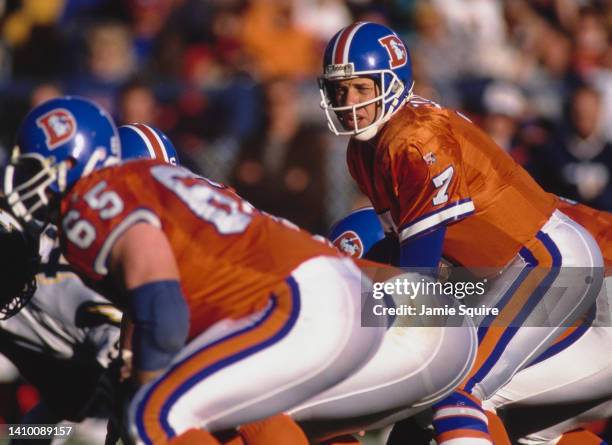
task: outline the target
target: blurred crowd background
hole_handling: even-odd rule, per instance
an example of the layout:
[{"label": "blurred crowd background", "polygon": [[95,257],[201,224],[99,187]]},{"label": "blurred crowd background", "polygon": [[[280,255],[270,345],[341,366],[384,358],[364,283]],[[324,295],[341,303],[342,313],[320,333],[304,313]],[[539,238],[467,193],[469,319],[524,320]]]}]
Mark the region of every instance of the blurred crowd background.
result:
[{"label": "blurred crowd background", "polygon": [[[357,19],[384,22],[399,32],[411,49],[416,93],[463,112],[482,127],[548,190],[608,211],[612,208],[612,0],[57,0],[0,0],[0,166],[8,161],[18,124],[30,107],[59,94],[77,94],[91,98],[110,110],[119,124],[139,122],[155,125],[170,136],[180,153],[182,163],[212,179],[228,183],[258,207],[290,219],[313,232],[324,233],[332,222],[363,202],[344,166],[346,139],[331,135],[319,106],[320,99],[316,78],[320,74],[322,50],[333,33]],[[14,387],[0,386],[0,418],[10,423],[37,401],[33,388],[22,385],[15,398]]]},{"label": "blurred crowd background", "polygon": [[333,136],[326,130],[316,79],[321,70],[321,54],[326,43],[337,30],[356,20],[371,20],[390,25],[405,38],[413,58],[416,93],[462,111],[489,132],[498,143],[531,172],[546,189],[602,209],[612,210],[612,57],[612,1],[600,0],[43,0],[0,0],[2,12],[0,54],[0,164],[7,162],[18,123],[30,107],[59,93],[84,95],[111,110],[119,124],[137,121],[155,125],[168,134],[179,150],[183,163],[210,178],[231,184],[256,206],[291,219],[309,230],[320,233],[360,201],[346,170],[344,157],[345,139]]}]

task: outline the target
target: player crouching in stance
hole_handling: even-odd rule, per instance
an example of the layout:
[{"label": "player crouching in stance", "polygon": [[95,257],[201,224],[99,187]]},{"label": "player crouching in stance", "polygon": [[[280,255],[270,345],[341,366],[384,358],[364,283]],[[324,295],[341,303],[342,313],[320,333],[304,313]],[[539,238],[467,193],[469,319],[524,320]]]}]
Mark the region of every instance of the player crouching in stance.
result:
[{"label": "player crouching in stance", "polygon": [[596,210],[581,204],[560,200],[558,209],[586,228],[597,241],[603,255],[606,270],[604,284],[594,306],[579,324],[566,330],[547,351],[514,376],[512,380],[498,391],[485,403],[492,409],[506,411],[507,425],[511,438],[518,443],[532,445],[607,445],[602,439],[583,428],[588,422],[612,417],[612,358],[609,352],[612,346],[612,331],[610,305],[612,301],[612,213]]},{"label": "player crouching in stance", "polygon": [[[612,295],[612,214],[592,209],[583,205],[559,200],[559,209],[586,228],[597,241],[603,254],[606,270],[605,284],[598,296],[596,304],[576,326],[568,327],[547,350],[533,360],[484,403],[489,419],[495,419],[490,413],[496,411],[509,411],[508,431],[514,442],[532,445],[607,445],[590,431],[579,428],[591,421],[608,418],[612,415],[612,378],[611,357],[607,352],[612,344],[612,328],[610,324],[610,303]],[[358,258],[374,258],[385,263],[394,261],[393,245],[388,242],[373,208],[367,207],[353,211],[334,226],[330,233],[330,238],[339,249]],[[427,432],[418,430],[415,423],[407,422],[393,432],[389,443],[404,443],[407,436],[419,444],[429,443]],[[495,445],[509,444],[507,434],[500,429],[491,435]],[[417,433],[425,437],[421,440],[414,439]],[[346,243],[347,234],[350,234],[351,243]],[[532,415],[537,409],[537,416]]]},{"label": "player crouching in stance", "polygon": [[[84,280],[125,310],[133,323],[133,382],[137,389],[129,409],[129,429],[137,443],[219,443],[210,433],[225,430],[282,412],[343,380],[376,352],[385,328],[360,329],[360,273],[352,261],[306,235],[257,210],[227,189],[185,170],[156,160],[117,163],[119,151],[117,130],[106,112],[94,104],[81,98],[67,97],[48,101],[30,112],[19,129],[17,150],[5,172],[5,194],[16,218],[38,227],[49,218],[59,226],[64,256]],[[305,443],[298,428],[295,438],[285,439],[283,443]]]},{"label": "player crouching in stance", "polygon": [[[345,380],[288,412],[304,429],[312,441],[329,440],[326,444],[345,443],[355,443],[344,437],[336,442],[330,438],[340,435],[381,428],[425,410],[449,395],[467,375],[475,359],[477,344],[476,334],[471,318],[463,318],[461,325],[446,326],[438,323],[427,323],[428,317],[411,316],[405,317],[397,316],[388,330],[378,351],[362,368]],[[366,253],[370,253],[367,258],[389,263],[382,250],[373,245],[385,236],[374,212],[356,211],[332,228],[329,238],[339,250],[353,257],[358,265],[377,282],[382,277],[394,275],[389,281],[400,279],[419,282],[428,278],[418,274],[402,274],[401,270],[363,259]],[[432,305],[433,297],[429,295],[423,299]],[[396,308],[401,299],[393,297]],[[450,297],[440,301],[452,304]],[[379,233],[372,233],[377,228]]]},{"label": "player crouching in stance", "polygon": [[486,418],[480,405],[548,346],[570,325],[585,313],[595,301],[603,279],[602,257],[596,242],[583,228],[557,210],[558,198],[543,191],[534,180],[481,130],[461,114],[412,94],[413,81],[409,54],[403,42],[391,29],[375,23],[357,22],[339,31],[329,42],[323,57],[323,74],[320,79],[322,103],[331,130],[336,134],[352,135],[346,152],[349,171],[380,217],[383,227],[399,248],[399,266],[429,268],[434,274],[442,255],[453,263],[489,280],[489,288],[478,303],[498,308],[499,316],[486,318],[479,329],[479,347],[475,366],[458,391],[435,407],[434,423],[439,444],[491,445]]}]

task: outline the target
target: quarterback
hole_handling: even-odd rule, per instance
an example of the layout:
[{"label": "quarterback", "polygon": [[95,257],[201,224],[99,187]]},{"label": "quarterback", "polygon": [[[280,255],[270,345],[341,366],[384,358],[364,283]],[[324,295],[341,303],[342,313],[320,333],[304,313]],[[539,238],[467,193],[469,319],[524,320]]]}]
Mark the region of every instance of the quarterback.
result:
[{"label": "quarterback", "polygon": [[[598,246],[588,232],[557,209],[559,198],[542,190],[535,181],[481,130],[464,116],[430,101],[412,94],[413,80],[409,53],[398,35],[384,25],[358,21],[339,31],[326,46],[320,83],[322,103],[330,128],[335,134],[350,135],[347,153],[348,168],[361,190],[370,200],[386,232],[399,247],[399,266],[427,268],[434,275],[442,255],[456,265],[472,269],[478,276],[486,267],[490,285],[480,304],[498,307],[500,315],[486,318],[487,323],[479,328],[479,348],[475,365],[458,391],[438,404],[434,420],[438,444],[492,444],[481,404],[559,336],[565,327],[579,319],[594,303],[603,279],[603,262]],[[562,286],[568,289],[560,294],[556,289]],[[546,307],[555,307],[548,315]],[[535,328],[518,329],[526,325]]]},{"label": "quarterback", "polygon": [[[606,445],[601,439],[580,427],[590,421],[607,418],[612,415],[611,388],[612,379],[611,360],[608,352],[612,343],[612,329],[610,325],[610,304],[612,293],[612,214],[561,199],[559,203],[559,209],[586,228],[597,241],[603,254],[606,270],[605,284],[597,298],[596,304],[576,326],[568,327],[547,350],[533,360],[485,402],[488,418],[497,419],[491,413],[497,410],[509,411],[509,433],[520,443],[531,445]],[[330,238],[338,248],[357,258],[369,258],[373,254],[392,247],[385,243],[385,236],[373,207],[366,207],[350,213],[332,228]],[[497,430],[493,436],[495,445],[508,444],[508,439],[504,430]],[[344,249],[345,243],[340,242],[350,233],[354,243],[361,245],[358,253],[353,249]],[[402,444],[401,434],[406,434],[405,423],[394,436]],[[530,415],[530,411],[538,410],[537,416]],[[407,433],[415,434],[414,429]]]}]

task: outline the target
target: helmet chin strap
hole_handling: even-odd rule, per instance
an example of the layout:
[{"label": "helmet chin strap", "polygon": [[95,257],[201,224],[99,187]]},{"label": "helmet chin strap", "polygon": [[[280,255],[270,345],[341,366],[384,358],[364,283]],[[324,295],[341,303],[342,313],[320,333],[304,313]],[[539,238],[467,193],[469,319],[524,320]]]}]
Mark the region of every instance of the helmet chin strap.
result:
[{"label": "helmet chin strap", "polygon": [[[401,101],[397,98],[394,99],[391,107],[387,114],[380,119],[376,124],[357,134],[352,137],[358,140],[363,141],[367,141],[373,138],[377,134],[378,130],[388,122],[391,118],[405,103],[409,101],[413,94],[412,92],[414,83],[414,81],[410,88],[408,95]],[[378,113],[375,121],[379,118]],[[381,107],[380,106],[381,110],[385,107]]]},{"label": "helmet chin strap", "polygon": [[356,139],[356,140],[363,141],[367,141],[373,138],[377,133],[379,128],[382,124],[381,122],[381,124],[377,124],[372,126],[368,128],[364,131],[357,134],[352,137]]},{"label": "helmet chin strap", "polygon": [[375,124],[372,125],[365,129],[365,130],[358,133],[353,137],[358,140],[363,141],[367,141],[373,138],[377,133],[379,129],[384,123],[387,120],[383,117],[380,116],[384,113],[384,99],[382,99],[377,103],[376,110],[376,115],[374,119]]}]

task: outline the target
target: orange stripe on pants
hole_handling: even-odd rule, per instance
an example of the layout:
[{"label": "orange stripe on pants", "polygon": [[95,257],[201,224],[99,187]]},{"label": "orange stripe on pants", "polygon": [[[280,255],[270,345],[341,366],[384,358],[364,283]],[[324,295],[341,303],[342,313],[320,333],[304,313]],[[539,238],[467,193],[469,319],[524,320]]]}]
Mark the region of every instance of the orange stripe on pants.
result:
[{"label": "orange stripe on pants", "polygon": [[[553,260],[545,245],[535,237],[527,246],[529,250],[538,263],[537,267],[531,269],[516,290],[507,304],[502,309],[499,314],[491,323],[484,336],[479,343],[476,359],[471,371],[459,387],[464,389],[466,385],[474,375],[478,373],[488,360],[493,360],[492,356],[500,340],[511,324],[526,304],[534,292],[540,285],[547,276],[551,269]],[[495,360],[499,360],[498,356]]]},{"label": "orange stripe on pants", "polygon": [[[290,291],[272,298],[276,304],[264,314],[258,323],[233,333],[202,347],[196,352],[180,362],[172,366],[154,385],[149,388],[147,393],[140,402],[137,410],[136,421],[141,438],[154,444],[167,442],[172,435],[167,433],[167,429],[163,423],[166,419],[163,413],[164,407],[170,400],[177,393],[186,392],[182,387],[189,379],[196,379],[190,386],[195,385],[210,375],[258,351],[257,347],[273,339],[292,323],[299,307],[299,300],[294,301],[294,297]],[[166,412],[171,411],[166,406]],[[284,337],[285,333],[277,341]]]}]

